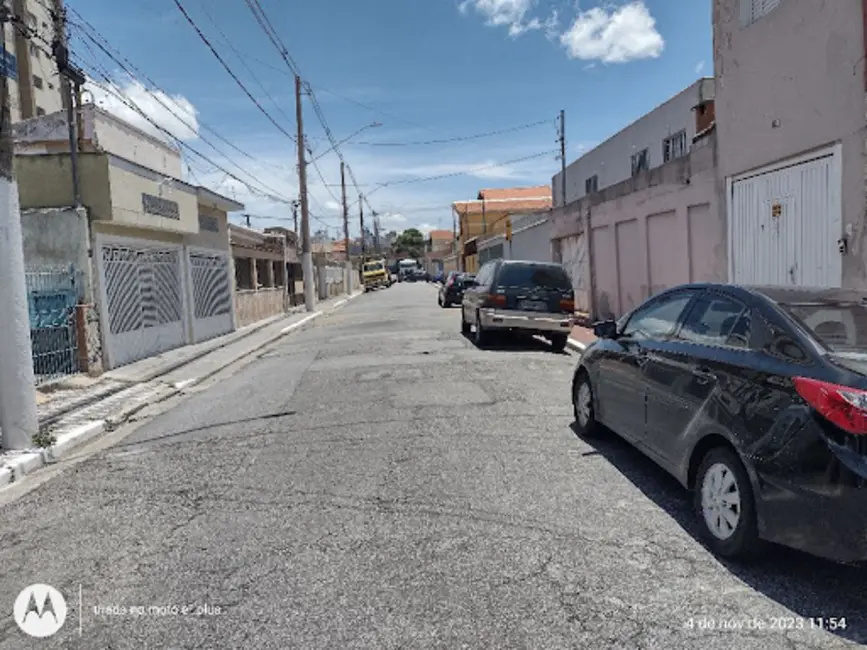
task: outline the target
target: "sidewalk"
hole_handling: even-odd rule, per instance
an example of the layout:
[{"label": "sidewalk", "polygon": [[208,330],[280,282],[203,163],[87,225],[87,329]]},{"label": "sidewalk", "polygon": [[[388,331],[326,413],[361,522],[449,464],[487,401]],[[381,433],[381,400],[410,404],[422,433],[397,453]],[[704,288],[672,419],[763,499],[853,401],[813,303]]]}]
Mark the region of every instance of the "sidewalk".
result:
[{"label": "sidewalk", "polygon": [[215,374],[227,366],[329,313],[363,293],[358,292],[350,296],[340,296],[317,303],[315,312],[305,313],[303,306],[294,308],[289,313],[264,320],[208,341],[180,348],[109,371],[98,378],[74,377],[57,385],[53,392],[42,397],[45,401],[37,406],[41,434],[54,437],[55,441],[52,447],[0,452],[0,489],[44,465],[58,460],[91,439],[120,425],[146,406],[169,398]]},{"label": "sidewalk", "polygon": [[592,328],[576,325],[572,330],[569,338],[567,342],[568,347],[577,352],[583,352],[586,347],[597,339],[596,338],[593,332]]}]

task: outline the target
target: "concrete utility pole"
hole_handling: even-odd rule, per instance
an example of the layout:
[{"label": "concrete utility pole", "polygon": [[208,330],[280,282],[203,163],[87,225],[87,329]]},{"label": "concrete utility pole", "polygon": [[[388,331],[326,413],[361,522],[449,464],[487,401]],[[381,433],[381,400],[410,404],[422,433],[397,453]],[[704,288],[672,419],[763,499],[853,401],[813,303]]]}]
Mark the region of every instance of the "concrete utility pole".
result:
[{"label": "concrete utility pole", "polygon": [[560,111],[559,131],[560,131],[559,135],[561,166],[561,177],[562,199],[562,204],[564,208],[567,203],[566,194],[566,149],[565,126],[565,110]]},{"label": "concrete utility pole", "polygon": [[298,212],[299,202],[294,200],[292,204],[293,212],[293,217],[294,231],[296,235],[296,239],[299,234],[298,229]]},{"label": "concrete utility pole", "polygon": [[374,210],[373,214],[374,232],[374,241],[375,251],[378,256],[380,253],[380,233],[379,218],[378,214]]},{"label": "concrete utility pole", "polygon": [[365,253],[366,249],[365,242],[365,229],[364,225],[363,202],[363,194],[359,194],[359,215],[361,238],[361,253],[362,259],[361,261],[363,266],[365,258]]},{"label": "concrete utility pole", "polygon": [[[2,446],[7,449],[25,449],[33,446],[33,435],[39,431],[38,422],[23,247],[22,229],[17,185],[14,177],[11,115],[6,71],[0,71],[0,279],[0,333],[0,427],[2,431]],[[0,27],[3,49],[6,49],[6,27],[12,17],[4,2],[0,7]]]},{"label": "concrete utility pole", "polygon": [[[59,72],[62,92],[67,114],[69,148],[74,202],[76,207],[81,207],[81,198],[78,157],[78,142],[77,129],[79,121],[76,114],[80,107],[80,88],[86,81],[84,74],[69,63],[66,27],[66,12],[60,0],[55,0],[55,10],[53,14],[53,19],[55,35],[52,44],[52,51]],[[75,89],[75,101],[73,97],[73,85]]]},{"label": "concrete utility pole", "polygon": [[345,286],[347,294],[352,294],[352,265],[350,253],[349,225],[348,216],[348,209],[345,178],[345,163],[341,160],[340,167],[340,172],[342,196],[343,221],[345,253],[346,257],[345,264]]},{"label": "concrete utility pole", "polygon": [[305,302],[305,307],[308,312],[312,312],[315,307],[314,289],[315,283],[310,236],[308,197],[303,125],[302,94],[302,82],[300,76],[295,75],[296,106],[298,164],[301,214],[302,262]]}]

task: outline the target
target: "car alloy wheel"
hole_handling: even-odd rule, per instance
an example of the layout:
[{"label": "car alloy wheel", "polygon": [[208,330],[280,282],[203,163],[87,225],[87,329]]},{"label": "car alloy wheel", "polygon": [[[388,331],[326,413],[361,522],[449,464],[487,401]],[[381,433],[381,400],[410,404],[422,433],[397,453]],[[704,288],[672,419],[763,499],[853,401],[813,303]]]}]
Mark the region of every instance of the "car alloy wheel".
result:
[{"label": "car alloy wheel", "polygon": [[482,327],[480,313],[476,311],[475,330],[475,340],[476,346],[480,348],[485,346],[487,344],[489,337],[488,332]]},{"label": "car alloy wheel", "polygon": [[701,504],[703,517],[710,532],[717,538],[721,540],[729,539],[734,533],[740,520],[741,512],[741,498],[737,480],[732,470],[724,463],[714,463],[704,475],[701,490]]},{"label": "car alloy wheel", "polygon": [[580,372],[573,382],[573,393],[572,397],[573,407],[573,411],[577,430],[580,435],[591,436],[596,434],[599,430],[599,426],[595,418],[595,414],[593,404],[593,390],[585,370]]},{"label": "car alloy wheel", "polygon": [[745,560],[753,559],[765,549],[765,545],[759,537],[755,502],[749,475],[740,459],[733,449],[725,446],[711,448],[705,455],[696,473],[694,485],[694,504],[696,514],[708,544],[713,551],[720,556]]}]

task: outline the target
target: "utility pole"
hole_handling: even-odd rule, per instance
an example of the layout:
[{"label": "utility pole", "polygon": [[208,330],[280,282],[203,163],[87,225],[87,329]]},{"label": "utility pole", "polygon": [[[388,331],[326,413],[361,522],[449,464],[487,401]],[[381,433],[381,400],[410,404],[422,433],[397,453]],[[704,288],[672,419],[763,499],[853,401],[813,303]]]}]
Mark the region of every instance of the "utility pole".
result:
[{"label": "utility pole", "polygon": [[314,311],[314,289],[315,283],[310,239],[309,212],[307,189],[307,180],[304,141],[302,99],[302,82],[299,75],[295,75],[296,110],[298,165],[301,216],[302,262],[305,302],[305,307],[308,312]]},{"label": "utility pole", "polygon": [[567,203],[566,194],[566,148],[565,125],[565,110],[560,110],[559,132],[560,153],[561,161],[561,177],[562,199],[562,206],[565,207]]},{"label": "utility pole", "polygon": [[345,177],[345,163],[341,160],[340,167],[340,173],[342,197],[343,220],[345,253],[346,257],[345,264],[345,287],[347,295],[352,293],[352,265],[350,251],[348,211]]},{"label": "utility pole", "polygon": [[[2,430],[2,446],[6,449],[25,449],[33,446],[33,435],[39,432],[28,307],[22,229],[17,185],[14,176],[10,105],[6,70],[0,70],[0,279],[0,304],[4,305],[0,313],[0,426]],[[13,18],[4,2],[0,7],[0,29],[3,49],[6,50],[6,26]]]},{"label": "utility pole", "polygon": [[[55,0],[53,15],[54,38],[52,42],[52,52],[59,72],[62,94],[67,114],[68,137],[74,202],[76,207],[81,207],[81,196],[78,157],[78,142],[77,129],[79,120],[76,115],[80,107],[80,88],[85,83],[86,79],[83,73],[69,63],[67,40],[67,29],[66,11],[62,4],[61,0]],[[73,85],[77,91],[73,100]]]},{"label": "utility pole", "polygon": [[365,259],[365,253],[366,249],[365,242],[365,228],[364,224],[363,203],[363,195],[359,193],[359,215],[361,238],[361,255],[362,257],[361,262],[363,266]]}]

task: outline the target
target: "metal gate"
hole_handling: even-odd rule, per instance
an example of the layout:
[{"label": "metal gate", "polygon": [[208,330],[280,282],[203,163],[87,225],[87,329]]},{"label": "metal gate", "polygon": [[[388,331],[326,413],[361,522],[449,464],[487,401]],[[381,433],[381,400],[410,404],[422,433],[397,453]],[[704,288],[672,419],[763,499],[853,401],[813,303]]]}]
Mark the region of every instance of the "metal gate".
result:
[{"label": "metal gate", "polygon": [[193,342],[200,342],[233,331],[231,270],[228,254],[214,251],[190,250],[188,254],[192,291],[193,313]]},{"label": "metal gate", "polygon": [[576,310],[585,311],[589,309],[589,300],[586,263],[586,238],[581,235],[575,235],[559,239],[559,248],[561,262],[570,276],[575,294]]},{"label": "metal gate", "polygon": [[825,287],[840,287],[842,283],[842,260],[837,243],[842,234],[841,186],[839,155],[835,150],[809,159],[802,159],[771,171],[759,172],[732,182],[729,197],[729,277],[734,283]]},{"label": "metal gate", "polygon": [[107,368],[113,368],[175,348],[185,344],[183,275],[181,265],[181,246],[114,238],[110,240],[98,240],[99,257],[98,264],[102,298],[101,311],[106,348]]},{"label": "metal gate", "polygon": [[75,314],[75,308],[84,296],[84,276],[82,272],[71,267],[28,267],[25,271],[34,375],[37,385],[79,372],[78,343]]}]

